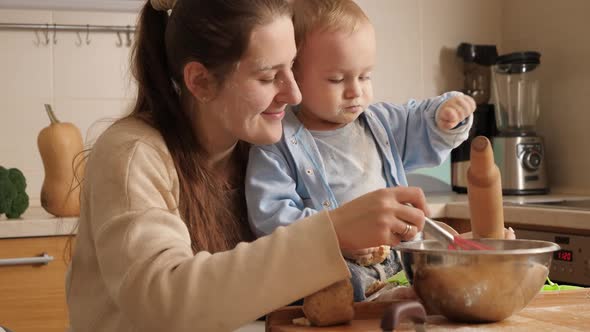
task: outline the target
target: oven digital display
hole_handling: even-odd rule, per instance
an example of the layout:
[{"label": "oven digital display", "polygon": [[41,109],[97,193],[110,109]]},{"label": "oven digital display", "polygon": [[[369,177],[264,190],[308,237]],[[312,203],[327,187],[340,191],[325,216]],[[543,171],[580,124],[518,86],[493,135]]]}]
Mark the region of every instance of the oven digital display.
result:
[{"label": "oven digital display", "polygon": [[574,261],[573,260],[573,252],[569,250],[561,250],[554,252],[553,256],[555,260],[570,262]]}]

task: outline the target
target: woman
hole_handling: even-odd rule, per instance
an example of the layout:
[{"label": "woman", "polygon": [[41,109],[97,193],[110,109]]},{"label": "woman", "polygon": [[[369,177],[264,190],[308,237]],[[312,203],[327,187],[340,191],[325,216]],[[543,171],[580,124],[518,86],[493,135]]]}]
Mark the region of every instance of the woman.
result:
[{"label": "woman", "polygon": [[425,202],[422,192],[415,188],[384,189],[363,196],[329,212],[322,212],[253,242],[246,218],[243,180],[248,144],[272,144],[280,139],[282,119],[286,105],[299,103],[301,97],[290,68],[296,53],[290,10],[283,0],[180,0],[175,4],[155,0],[146,4],[141,14],[138,37],[134,52],[134,71],[139,87],[136,104],[131,115],[115,123],[98,140],[89,156],[81,200],[82,207],[75,251],[67,280],[67,295],[72,331],[221,331],[232,330],[269,312],[350,276],[340,249],[355,250],[412,238],[423,226]]}]

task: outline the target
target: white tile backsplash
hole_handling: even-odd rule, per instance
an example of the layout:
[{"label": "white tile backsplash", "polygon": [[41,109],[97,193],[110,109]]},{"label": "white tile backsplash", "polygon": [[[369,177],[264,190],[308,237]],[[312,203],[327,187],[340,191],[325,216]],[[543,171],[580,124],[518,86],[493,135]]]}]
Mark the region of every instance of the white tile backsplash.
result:
[{"label": "white tile backsplash", "polygon": [[[82,45],[77,45],[77,33],[58,31],[56,35],[57,43],[53,44],[53,32],[50,28],[48,35],[51,42],[44,46],[45,36],[43,31],[38,33],[42,44],[36,45],[36,34],[31,31],[0,30],[0,152],[0,165],[7,167],[16,167],[24,171],[28,184],[27,191],[32,199],[38,199],[44,175],[43,166],[37,146],[37,135],[50,123],[42,104],[51,103],[57,116],[63,122],[72,122],[80,129],[87,144],[92,143],[115,118],[127,113],[135,95],[135,86],[132,82],[129,69],[130,47],[116,47],[117,37],[116,33],[89,33],[90,44],[85,44],[86,36],[84,32],[80,34]],[[1,9],[0,22],[9,23],[120,25],[136,25],[136,14],[131,13],[19,10]]]},{"label": "white tile backsplash", "polygon": [[[0,30],[0,96],[7,98],[52,98],[52,87],[51,83],[52,67],[51,57],[52,45],[44,45],[45,38],[42,32],[36,34],[31,31],[16,31]],[[51,18],[50,11],[0,10],[0,23],[48,23]]]},{"label": "white tile backsplash", "polygon": [[43,106],[44,103],[50,102],[50,99],[32,98],[0,98],[0,165],[9,168],[15,167],[19,169],[24,173],[27,180],[27,193],[32,197],[39,197],[40,190],[44,174],[42,161],[37,146],[37,137],[41,129],[48,125],[49,121]]},{"label": "white tile backsplash", "polygon": [[[58,35],[59,41],[55,47],[53,64],[54,72],[55,98],[88,98],[93,99],[102,98],[106,99],[131,98],[134,93],[135,87],[131,82],[131,75],[129,70],[130,52],[131,48],[125,46],[117,47],[118,39],[116,33],[62,33]],[[79,23],[102,25],[135,25],[136,15],[125,13],[91,13],[58,11],[54,13],[54,21],[64,24],[81,24]],[[120,33],[124,45],[127,38],[125,34]]]}]

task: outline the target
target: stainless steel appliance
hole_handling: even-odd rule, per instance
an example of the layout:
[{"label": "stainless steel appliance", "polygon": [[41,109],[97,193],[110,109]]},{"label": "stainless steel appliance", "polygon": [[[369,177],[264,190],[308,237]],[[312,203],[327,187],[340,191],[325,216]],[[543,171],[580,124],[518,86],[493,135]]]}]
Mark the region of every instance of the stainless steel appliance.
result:
[{"label": "stainless steel appliance", "polygon": [[590,236],[569,234],[545,231],[517,229],[515,231],[517,238],[548,241],[557,243],[562,249],[554,252],[549,274],[549,278],[554,282],[590,287]]},{"label": "stainless steel appliance", "polygon": [[[560,245],[561,250],[555,253],[551,267],[549,276],[552,280],[568,284],[572,284],[590,287],[590,235],[571,234],[547,231],[517,229],[516,234],[517,238],[551,241]],[[586,211],[590,211],[590,199],[584,198],[554,198],[546,200],[537,200],[517,202],[506,202],[507,205],[514,205],[530,207],[535,207]]]},{"label": "stainless steel appliance", "polygon": [[540,53],[527,51],[507,54],[498,57],[492,68],[492,75],[494,82],[493,88],[495,103],[495,116],[496,124],[499,134],[493,138],[494,158],[501,172],[503,193],[507,195],[544,194],[548,192],[543,138],[536,134],[536,124],[539,114],[539,89]]},{"label": "stainless steel appliance", "polygon": [[491,67],[496,61],[497,55],[497,50],[495,45],[477,45],[466,43],[461,43],[457,49],[457,54],[463,61],[463,66],[464,84],[462,92],[474,98],[477,105],[475,112],[473,114],[473,124],[466,141],[456,148],[451,151],[451,184],[454,191],[460,193],[467,193],[467,181],[466,177],[470,162],[469,163],[470,143],[474,137],[482,135],[487,137],[491,140],[496,133],[496,127],[494,117],[494,106],[489,103],[491,92]]}]

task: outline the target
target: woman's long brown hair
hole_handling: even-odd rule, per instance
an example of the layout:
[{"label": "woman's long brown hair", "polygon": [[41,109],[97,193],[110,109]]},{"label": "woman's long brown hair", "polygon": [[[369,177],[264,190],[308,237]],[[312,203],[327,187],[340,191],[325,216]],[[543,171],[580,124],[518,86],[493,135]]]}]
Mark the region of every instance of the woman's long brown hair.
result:
[{"label": "woman's long brown hair", "polygon": [[[189,93],[183,85],[182,71],[188,61],[199,61],[212,73],[220,87],[231,72],[246,50],[251,32],[258,25],[265,24],[282,15],[290,15],[290,8],[284,0],[178,0],[169,17],[166,11],[156,11],[148,1],[142,11],[138,25],[137,41],[133,51],[133,72],[138,84],[137,100],[131,115],[142,119],[157,129],[163,137],[174,162],[180,184],[180,199],[178,209],[189,231],[194,252],[204,250],[216,252],[232,249],[238,242],[251,240],[253,236],[248,226],[243,186],[243,179],[247,157],[248,144],[240,141],[231,160],[237,164],[236,170],[237,186],[220,180],[207,165],[206,156],[187,114],[192,111],[181,102],[180,94]],[[232,186],[238,188],[237,195],[229,193]]]}]

